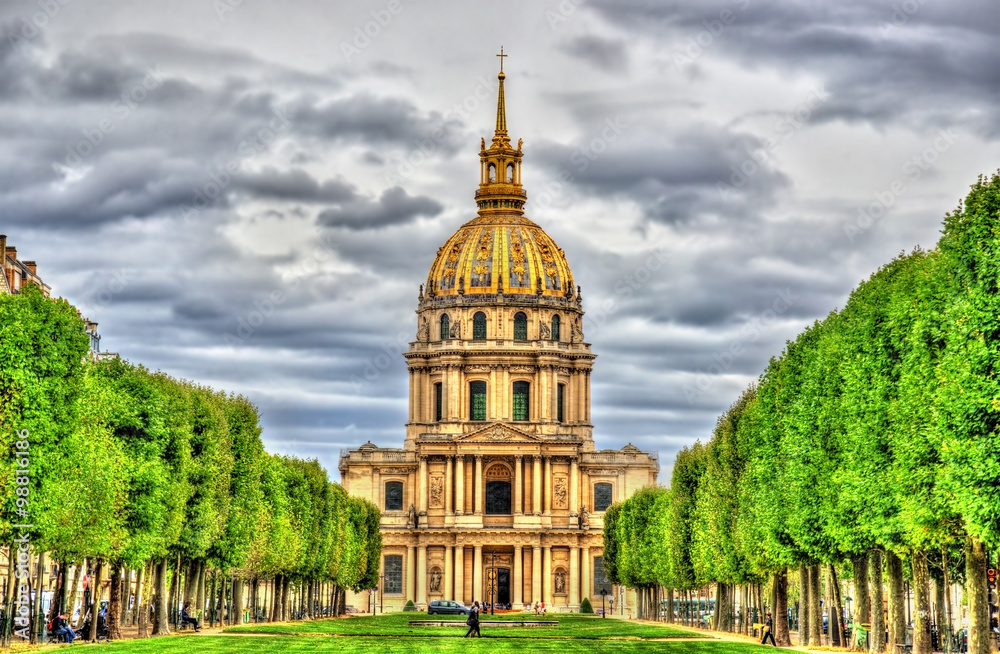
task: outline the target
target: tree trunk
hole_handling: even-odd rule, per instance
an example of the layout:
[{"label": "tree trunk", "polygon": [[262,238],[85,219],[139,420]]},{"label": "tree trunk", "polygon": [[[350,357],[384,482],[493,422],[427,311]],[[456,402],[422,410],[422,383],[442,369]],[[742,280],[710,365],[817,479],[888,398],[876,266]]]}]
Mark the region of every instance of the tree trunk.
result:
[{"label": "tree trunk", "polygon": [[182,605],[193,605],[197,598],[198,576],[198,561],[189,561],[184,570],[184,581],[182,601]]},{"label": "tree trunk", "polygon": [[233,624],[241,624],[244,610],[244,590],[245,582],[241,579],[235,579],[233,587],[233,602],[235,618]]},{"label": "tree trunk", "polygon": [[787,567],[774,575],[774,600],[772,612],[773,623],[775,628],[775,639],[777,647],[791,647],[788,619],[788,588]]},{"label": "tree trunk", "polygon": [[84,637],[90,642],[97,642],[97,633],[99,617],[101,594],[102,579],[104,563],[99,557],[95,563],[95,573],[91,584],[92,594],[92,603],[90,609],[91,622],[90,625],[90,632]]},{"label": "tree trunk", "polygon": [[822,614],[821,605],[822,591],[820,577],[820,566],[817,564],[808,568],[810,593],[809,598],[809,642],[811,646],[822,647]]},{"label": "tree trunk", "polygon": [[282,579],[281,606],[281,620],[289,620],[292,618],[289,614],[289,590],[290,582],[288,578],[283,576]]},{"label": "tree trunk", "polygon": [[155,575],[154,624],[152,635],[154,636],[170,634],[167,609],[168,605],[167,590],[167,580],[168,562],[166,556],[155,565]]},{"label": "tree trunk", "polygon": [[892,550],[887,550],[885,555],[886,561],[886,570],[888,593],[888,644],[890,651],[894,651],[896,645],[905,644],[906,622],[904,598],[904,583],[901,559]]},{"label": "tree trunk", "polygon": [[939,639],[942,637],[946,623],[944,583],[940,582],[934,579],[935,603],[935,612],[934,619],[938,629]]},{"label": "tree trunk", "polygon": [[197,580],[197,606],[198,610],[204,612],[206,609],[206,567],[206,563],[203,561],[199,561],[198,565]]},{"label": "tree trunk", "polygon": [[[943,545],[941,549],[945,599],[945,606],[947,630],[947,636],[950,637],[952,632],[952,618],[953,614],[952,607],[952,597],[950,577],[948,565],[949,559],[946,549]],[[939,626],[939,634],[940,632],[940,624]]]},{"label": "tree trunk", "polygon": [[[79,622],[74,623],[74,616],[76,609],[77,596],[81,581],[81,577],[88,561],[84,559],[74,563],[74,568],[72,584],[69,588],[66,611],[69,616],[68,622],[75,628],[79,627]],[[82,607],[78,618],[82,620],[87,607]]]},{"label": "tree trunk", "polygon": [[[853,570],[854,608],[852,620],[855,625],[867,624],[870,622],[871,608],[869,589],[869,564],[868,553],[866,552],[852,557]],[[853,651],[862,649],[863,645],[858,645],[856,638],[853,638],[850,647]],[[856,627],[853,634],[857,634]]]},{"label": "tree trunk", "polygon": [[[12,545],[7,548],[8,569],[6,578],[7,584],[4,605],[4,616],[12,616],[14,609],[14,603],[16,588],[16,569],[15,565],[16,553],[16,548]],[[0,643],[5,647],[9,645],[11,638],[5,623],[0,630]]]},{"label": "tree trunk", "polygon": [[808,609],[809,587],[810,578],[807,569],[804,564],[799,564],[799,586],[798,621],[797,640],[799,646],[806,646],[808,642],[808,631],[809,613]]},{"label": "tree trunk", "polygon": [[840,585],[835,566],[830,563],[829,570],[831,591],[832,589],[830,625],[836,625],[836,632],[831,631],[831,634],[836,634],[836,642],[833,646],[843,647],[847,647],[844,625],[842,596]]},{"label": "tree trunk", "polygon": [[140,613],[144,607],[143,598],[144,586],[147,564],[143,563],[137,570],[136,589],[135,593],[134,608],[132,616],[132,625],[136,624]]},{"label": "tree trunk", "polygon": [[922,551],[913,551],[912,572],[912,585],[915,597],[913,654],[931,654],[931,638],[930,581],[926,552]]},{"label": "tree trunk", "polygon": [[874,653],[885,651],[885,623],[883,601],[882,553],[878,548],[870,551],[869,562],[871,612],[869,642],[869,650]]},{"label": "tree trunk", "polygon": [[988,654],[990,649],[990,640],[989,619],[987,602],[986,571],[987,565],[985,548],[984,544],[969,537],[966,541],[966,593],[968,602],[969,620],[969,631],[968,654]]},{"label": "tree trunk", "polygon": [[35,598],[32,606],[31,621],[30,642],[35,643],[42,642],[42,633],[44,625],[44,617],[42,613],[41,599],[44,588],[44,579],[46,552],[40,551],[36,559],[36,565],[37,575],[35,583]]},{"label": "tree trunk", "polygon": [[217,600],[218,619],[220,626],[226,626],[226,590],[227,582],[226,578],[221,571],[217,571],[216,575],[218,579],[219,585]]},{"label": "tree trunk", "polygon": [[107,613],[108,641],[118,640],[122,639],[120,619],[121,617],[122,595],[122,588],[123,580],[120,565],[114,565],[111,572],[109,594],[109,604]]}]

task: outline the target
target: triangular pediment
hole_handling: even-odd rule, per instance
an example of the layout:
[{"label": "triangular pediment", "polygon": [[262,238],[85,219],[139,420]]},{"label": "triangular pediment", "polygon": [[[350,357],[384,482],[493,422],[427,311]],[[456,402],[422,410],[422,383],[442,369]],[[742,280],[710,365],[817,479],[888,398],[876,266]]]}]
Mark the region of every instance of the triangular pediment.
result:
[{"label": "triangular pediment", "polygon": [[465,435],[457,439],[461,441],[490,442],[539,442],[543,439],[539,437],[522,431],[500,422],[491,424],[471,433]]}]

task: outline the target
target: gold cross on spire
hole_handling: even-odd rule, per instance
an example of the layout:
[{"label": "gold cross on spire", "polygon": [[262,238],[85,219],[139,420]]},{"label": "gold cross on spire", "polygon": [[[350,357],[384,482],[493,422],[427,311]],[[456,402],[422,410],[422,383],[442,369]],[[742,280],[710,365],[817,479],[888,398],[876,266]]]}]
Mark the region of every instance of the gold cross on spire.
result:
[{"label": "gold cross on spire", "polygon": [[503,58],[509,56],[509,55],[504,54],[503,49],[502,45],[500,54],[495,55],[500,58],[500,71],[502,74],[503,70]]}]

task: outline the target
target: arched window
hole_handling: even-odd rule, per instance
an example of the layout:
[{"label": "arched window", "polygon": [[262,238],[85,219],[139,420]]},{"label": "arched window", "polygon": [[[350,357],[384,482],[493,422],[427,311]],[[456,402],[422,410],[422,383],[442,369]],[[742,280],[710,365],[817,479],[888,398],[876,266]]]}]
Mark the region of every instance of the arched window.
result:
[{"label": "arched window", "polygon": [[484,340],[487,338],[486,321],[486,315],[482,312],[477,312],[473,318],[473,340]]},{"label": "arched window", "polygon": [[514,164],[508,164],[506,171],[506,180],[509,184],[513,182],[514,174]]},{"label": "arched window", "polygon": [[559,315],[553,315],[551,323],[551,336],[552,340],[556,341],[560,341],[560,325],[561,323]]},{"label": "arched window", "polygon": [[612,504],[613,492],[613,487],[611,483],[598,483],[594,485],[594,511],[604,511]]},{"label": "arched window", "polygon": [[441,315],[440,324],[440,336],[441,340],[445,340],[449,338],[450,326],[450,320],[448,314]]},{"label": "arched window", "polygon": [[496,167],[494,163],[490,163],[488,167],[488,176],[489,182],[496,182]]},{"label": "arched window", "polygon": [[518,312],[514,318],[514,340],[524,341],[527,340],[527,316],[522,312]]},{"label": "arched window", "polygon": [[403,507],[403,483],[398,481],[390,481],[385,483],[385,511],[402,511]]},{"label": "arched window", "polygon": [[487,402],[487,385],[485,381],[471,381],[469,385],[470,411],[470,420],[477,421],[485,421],[487,412],[486,410]]},{"label": "arched window", "polygon": [[513,383],[513,404],[512,419],[516,421],[525,421],[529,420],[530,383],[522,381],[518,381]]}]

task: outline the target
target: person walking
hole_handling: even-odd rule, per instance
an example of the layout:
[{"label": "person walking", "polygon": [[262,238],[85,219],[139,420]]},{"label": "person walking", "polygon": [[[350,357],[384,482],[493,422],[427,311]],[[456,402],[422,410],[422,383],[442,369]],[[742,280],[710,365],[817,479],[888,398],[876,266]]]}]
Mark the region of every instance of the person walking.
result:
[{"label": "person walking", "polygon": [[469,628],[468,632],[463,636],[467,638],[471,636],[475,636],[482,637],[480,630],[479,620],[480,606],[479,602],[475,601],[472,606],[467,621]]},{"label": "person walking", "polygon": [[773,647],[776,645],[773,634],[773,621],[771,613],[767,612],[763,628],[762,629],[762,637],[761,644],[764,645],[769,638]]}]

